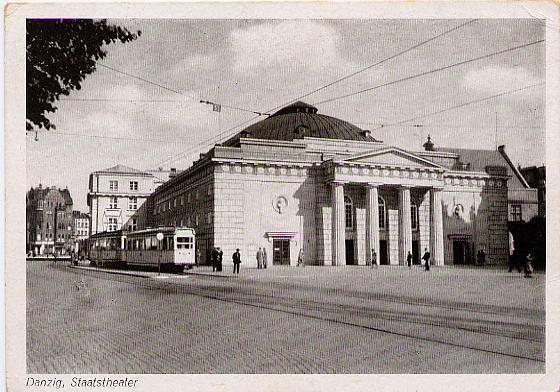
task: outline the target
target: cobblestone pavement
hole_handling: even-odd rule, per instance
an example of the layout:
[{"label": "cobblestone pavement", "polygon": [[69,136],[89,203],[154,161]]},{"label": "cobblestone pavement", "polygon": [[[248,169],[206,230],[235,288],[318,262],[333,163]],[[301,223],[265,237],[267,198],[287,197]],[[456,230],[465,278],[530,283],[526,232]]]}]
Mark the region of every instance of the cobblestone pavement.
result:
[{"label": "cobblestone pavement", "polygon": [[496,269],[436,268],[429,272],[416,268],[382,266],[376,270],[365,267],[275,267],[264,270],[242,268],[240,276],[233,276],[227,266],[219,279],[203,266],[195,271],[197,275],[128,276],[69,268],[68,264],[29,260],[27,264],[27,364],[29,373],[438,373],[544,373],[545,276],[539,273],[532,279],[525,279],[519,274]]}]

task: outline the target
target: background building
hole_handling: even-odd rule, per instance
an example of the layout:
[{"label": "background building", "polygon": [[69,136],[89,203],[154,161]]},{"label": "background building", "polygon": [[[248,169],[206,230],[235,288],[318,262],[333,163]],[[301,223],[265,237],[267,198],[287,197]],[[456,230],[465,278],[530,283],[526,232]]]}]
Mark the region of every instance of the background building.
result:
[{"label": "background building", "polygon": [[322,265],[366,264],[371,258],[371,249],[375,249],[381,264],[404,264],[409,250],[418,262],[425,248],[429,250],[436,265],[474,263],[477,250],[484,249],[489,263],[506,263],[508,259],[508,203],[510,192],[533,193],[507,157],[503,146],[496,151],[442,148],[436,148],[429,138],[422,151],[406,151],[396,146],[388,146],[372,137],[370,133],[342,120],[319,114],[316,107],[298,102],[280,110],[268,118],[252,125],[221,145],[217,145],[190,167],[159,187],[150,198],[147,223],[152,226],[163,225],[195,227],[197,234],[197,244],[206,262],[212,247],[219,246],[224,250],[226,263],[236,248],[241,250],[246,266],[256,264],[255,255],[259,247],[265,248],[273,264],[295,265],[298,254],[302,248],[307,263]]},{"label": "background building", "polygon": [[146,218],[146,214],[140,214],[148,197],[163,180],[150,174],[122,165],[118,165],[113,167],[95,172],[90,174],[87,201],[90,211],[91,226],[90,233],[95,234],[99,232],[123,229],[135,230],[140,226],[145,226],[145,222],[141,221]]},{"label": "background building", "polygon": [[35,255],[56,254],[62,255],[67,254],[72,247],[73,227],[73,219],[72,214],[73,202],[68,189],[59,189],[55,187],[49,187],[43,188],[41,184],[36,188],[32,188],[27,192],[26,199],[27,253],[31,252]]},{"label": "background building", "polygon": [[74,239],[77,241],[83,239],[89,238],[90,222],[90,217],[87,213],[83,213],[79,211],[73,211],[74,227]]}]

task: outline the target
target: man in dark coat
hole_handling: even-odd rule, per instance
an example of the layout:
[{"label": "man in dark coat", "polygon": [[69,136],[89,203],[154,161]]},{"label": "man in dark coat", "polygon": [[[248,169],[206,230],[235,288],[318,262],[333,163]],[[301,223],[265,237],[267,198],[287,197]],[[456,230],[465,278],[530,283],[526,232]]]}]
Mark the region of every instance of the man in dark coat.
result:
[{"label": "man in dark coat", "polygon": [[232,258],[234,266],[233,268],[233,272],[235,275],[235,273],[239,274],[240,265],[241,261],[239,248],[235,250],[237,251],[233,253]]},{"label": "man in dark coat", "polygon": [[218,264],[218,251],[216,247],[215,246],[211,253],[211,261],[213,269],[213,273],[214,272],[217,270]]},{"label": "man in dark coat", "polygon": [[220,272],[222,271],[223,256],[223,252],[219,246],[217,249],[218,254],[217,263],[217,271]]},{"label": "man in dark coat", "polygon": [[425,262],[425,271],[430,271],[430,256],[431,256],[429,251],[425,247],[425,252],[422,258]]},{"label": "man in dark coat", "polygon": [[409,268],[411,268],[413,257],[410,251],[409,250],[407,257],[407,264]]}]

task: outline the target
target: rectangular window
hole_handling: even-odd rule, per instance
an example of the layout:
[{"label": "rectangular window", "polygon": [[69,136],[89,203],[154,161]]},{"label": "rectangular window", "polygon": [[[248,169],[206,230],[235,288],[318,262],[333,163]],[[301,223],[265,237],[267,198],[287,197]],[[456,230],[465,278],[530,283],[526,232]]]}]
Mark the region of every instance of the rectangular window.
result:
[{"label": "rectangular window", "polygon": [[411,206],[411,226],[412,230],[418,230],[418,213],[417,206],[413,204]]},{"label": "rectangular window", "polygon": [[176,208],[177,206],[177,200],[175,197],[173,200],[173,208]]},{"label": "rectangular window", "polygon": [[129,186],[130,190],[135,191],[139,190],[138,189],[138,181],[130,181]]},{"label": "rectangular window", "polygon": [[118,190],[118,181],[114,180],[110,180],[109,183],[109,189],[112,190]]},{"label": "rectangular window", "polygon": [[208,213],[207,214],[207,223],[210,224],[212,223],[212,213],[210,212]]},{"label": "rectangular window", "polygon": [[117,197],[113,196],[110,197],[109,205],[109,209],[117,209],[118,207],[118,201]]},{"label": "rectangular window", "polygon": [[522,210],[521,205],[511,205],[510,208],[510,221],[513,221],[518,222],[522,221]]},{"label": "rectangular window", "polygon": [[191,200],[191,193],[190,190],[187,194],[187,202],[189,202],[190,204]]},{"label": "rectangular window", "polygon": [[193,247],[193,238],[191,237],[177,237],[177,249],[192,249]]},{"label": "rectangular window", "polygon": [[136,231],[137,229],[137,218],[132,218],[131,223],[131,229],[132,231]]},{"label": "rectangular window", "polygon": [[128,209],[131,210],[135,210],[138,208],[137,197],[129,197],[128,205]]},{"label": "rectangular window", "polygon": [[180,199],[180,205],[183,206],[184,204],[184,196],[181,196]]},{"label": "rectangular window", "polygon": [[108,231],[116,231],[117,229],[117,218],[108,218]]}]

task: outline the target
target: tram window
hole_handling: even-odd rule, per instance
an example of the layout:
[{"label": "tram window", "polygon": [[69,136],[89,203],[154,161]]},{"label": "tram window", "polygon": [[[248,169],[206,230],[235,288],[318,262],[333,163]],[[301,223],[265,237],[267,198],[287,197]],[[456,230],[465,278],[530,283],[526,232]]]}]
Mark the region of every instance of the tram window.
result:
[{"label": "tram window", "polygon": [[169,248],[170,250],[174,249],[174,246],[173,237],[169,237]]},{"label": "tram window", "polygon": [[180,249],[192,249],[193,247],[193,238],[191,237],[177,237],[177,248]]}]

